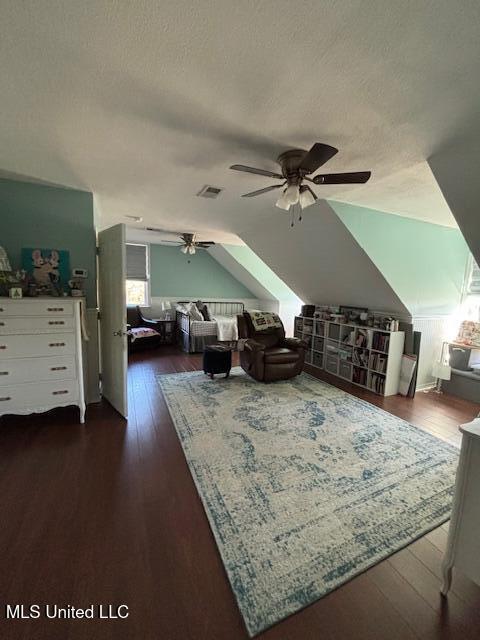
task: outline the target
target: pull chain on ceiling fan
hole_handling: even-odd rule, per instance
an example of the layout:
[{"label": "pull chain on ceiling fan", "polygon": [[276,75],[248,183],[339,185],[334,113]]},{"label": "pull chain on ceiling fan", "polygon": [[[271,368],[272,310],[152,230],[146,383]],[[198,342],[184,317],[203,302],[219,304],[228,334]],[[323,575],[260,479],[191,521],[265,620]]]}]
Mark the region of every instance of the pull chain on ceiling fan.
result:
[{"label": "pull chain on ceiling fan", "polygon": [[298,203],[302,209],[314,204],[318,197],[311,187],[303,182],[307,181],[316,185],[331,184],[359,184],[366,183],[371,175],[371,171],[328,174],[319,174],[312,178],[308,177],[333,157],[339,150],[329,145],[316,142],[309,151],[298,149],[287,150],[276,159],[281,168],[281,173],[260,169],[238,164],[232,165],[230,169],[264,176],[282,180],[281,184],[272,185],[243,195],[242,197],[254,197],[278,189],[284,189],[276,202],[276,206],[287,211]]}]

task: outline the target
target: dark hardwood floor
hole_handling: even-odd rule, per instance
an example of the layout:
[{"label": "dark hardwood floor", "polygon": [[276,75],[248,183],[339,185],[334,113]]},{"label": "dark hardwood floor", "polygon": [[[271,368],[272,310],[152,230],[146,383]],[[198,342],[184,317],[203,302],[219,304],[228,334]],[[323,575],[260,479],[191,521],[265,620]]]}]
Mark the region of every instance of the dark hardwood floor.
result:
[{"label": "dark hardwood floor", "polygon": [[[130,415],[127,424],[106,402],[88,407],[86,426],[79,425],[77,411],[62,408],[44,416],[0,418],[0,638],[7,640],[105,640],[239,640],[248,638],[173,426],[155,379],[156,374],[198,369],[202,359],[169,349],[132,357],[129,373]],[[480,588],[458,573],[447,601],[440,598],[440,565],[447,534],[446,524],[356,578],[334,592],[259,636],[264,640],[343,640],[478,639],[480,632]],[[414,400],[397,397],[382,399],[345,383],[340,386],[452,443],[459,443],[458,425],[474,418],[480,406],[449,396],[419,393]],[[5,620],[4,603],[75,605],[81,607],[98,604],[128,604],[130,614],[127,620]]]}]

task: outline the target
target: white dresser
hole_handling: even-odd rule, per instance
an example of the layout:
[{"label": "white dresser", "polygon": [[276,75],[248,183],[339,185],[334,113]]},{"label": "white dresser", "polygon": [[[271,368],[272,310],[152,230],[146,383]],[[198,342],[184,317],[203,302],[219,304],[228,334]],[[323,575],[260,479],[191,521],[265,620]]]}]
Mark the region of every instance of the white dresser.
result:
[{"label": "white dresser", "polygon": [[450,588],[452,577],[452,568],[456,567],[480,586],[480,417],[473,421],[461,427],[462,435],[462,444],[455,486],[455,493],[449,530],[448,542],[443,564],[443,574],[444,580],[441,592],[446,595]]},{"label": "white dresser", "polygon": [[59,406],[77,405],[80,410],[80,422],[84,423],[85,407],[82,354],[81,301],[68,298],[41,297],[16,300],[0,297],[0,416],[6,414],[27,414],[43,412]]}]

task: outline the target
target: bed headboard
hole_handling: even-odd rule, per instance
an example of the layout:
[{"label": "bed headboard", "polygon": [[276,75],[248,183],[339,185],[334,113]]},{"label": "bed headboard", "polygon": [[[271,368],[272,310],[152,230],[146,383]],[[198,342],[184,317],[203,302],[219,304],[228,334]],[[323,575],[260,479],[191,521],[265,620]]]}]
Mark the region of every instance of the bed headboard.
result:
[{"label": "bed headboard", "polygon": [[[218,301],[214,302],[210,301],[201,301],[208,307],[209,311],[212,316],[217,315],[233,316],[244,313],[244,303],[240,302],[224,302]],[[186,304],[190,301],[180,301],[176,304]]]}]

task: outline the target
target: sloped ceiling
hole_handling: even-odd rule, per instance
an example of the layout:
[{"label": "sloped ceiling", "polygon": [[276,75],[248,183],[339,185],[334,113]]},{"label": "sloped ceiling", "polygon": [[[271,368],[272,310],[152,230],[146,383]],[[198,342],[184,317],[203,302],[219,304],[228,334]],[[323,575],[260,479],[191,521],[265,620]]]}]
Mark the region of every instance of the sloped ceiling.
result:
[{"label": "sloped ceiling", "polygon": [[274,211],[266,212],[256,224],[246,225],[241,232],[242,238],[304,302],[340,305],[347,304],[410,316],[409,311],[371,260],[326,201],[319,201],[309,209],[303,220],[291,229],[288,222],[288,214],[284,214],[284,224],[278,224],[278,214]]},{"label": "sloped ceiling", "polygon": [[[380,0],[276,2],[209,0],[199,3],[183,0],[177,2],[92,0],[80,2],[23,2],[3,0],[0,27],[1,74],[0,169],[94,192],[102,226],[125,220],[124,215],[142,215],[146,224],[182,231],[199,231],[219,241],[238,242],[238,230],[246,217],[253,223],[262,215],[263,204],[247,204],[239,195],[268,184],[268,180],[227,170],[234,161],[275,170],[276,154],[291,146],[309,147],[316,140],[337,146],[341,151],[325,168],[331,171],[372,169],[374,178],[362,188],[322,187],[320,196],[450,225],[456,224],[424,161],[444,141],[467,131],[479,115],[480,3],[471,1],[432,0],[386,3]],[[202,200],[195,195],[206,183],[225,188],[218,200]],[[270,212],[275,195],[262,197]]]},{"label": "sloped ceiling", "polygon": [[216,244],[208,250],[211,255],[232,273],[260,299],[274,300],[294,304],[299,308],[301,301],[289,287],[269,268],[267,264],[254,253],[251,248],[245,245],[241,246],[235,245],[222,245]]},{"label": "sloped ceiling", "polygon": [[429,164],[455,217],[472,254],[480,266],[480,181],[479,177],[480,157],[480,127],[477,134],[474,130],[467,139],[458,139],[439,148],[429,159]]}]

